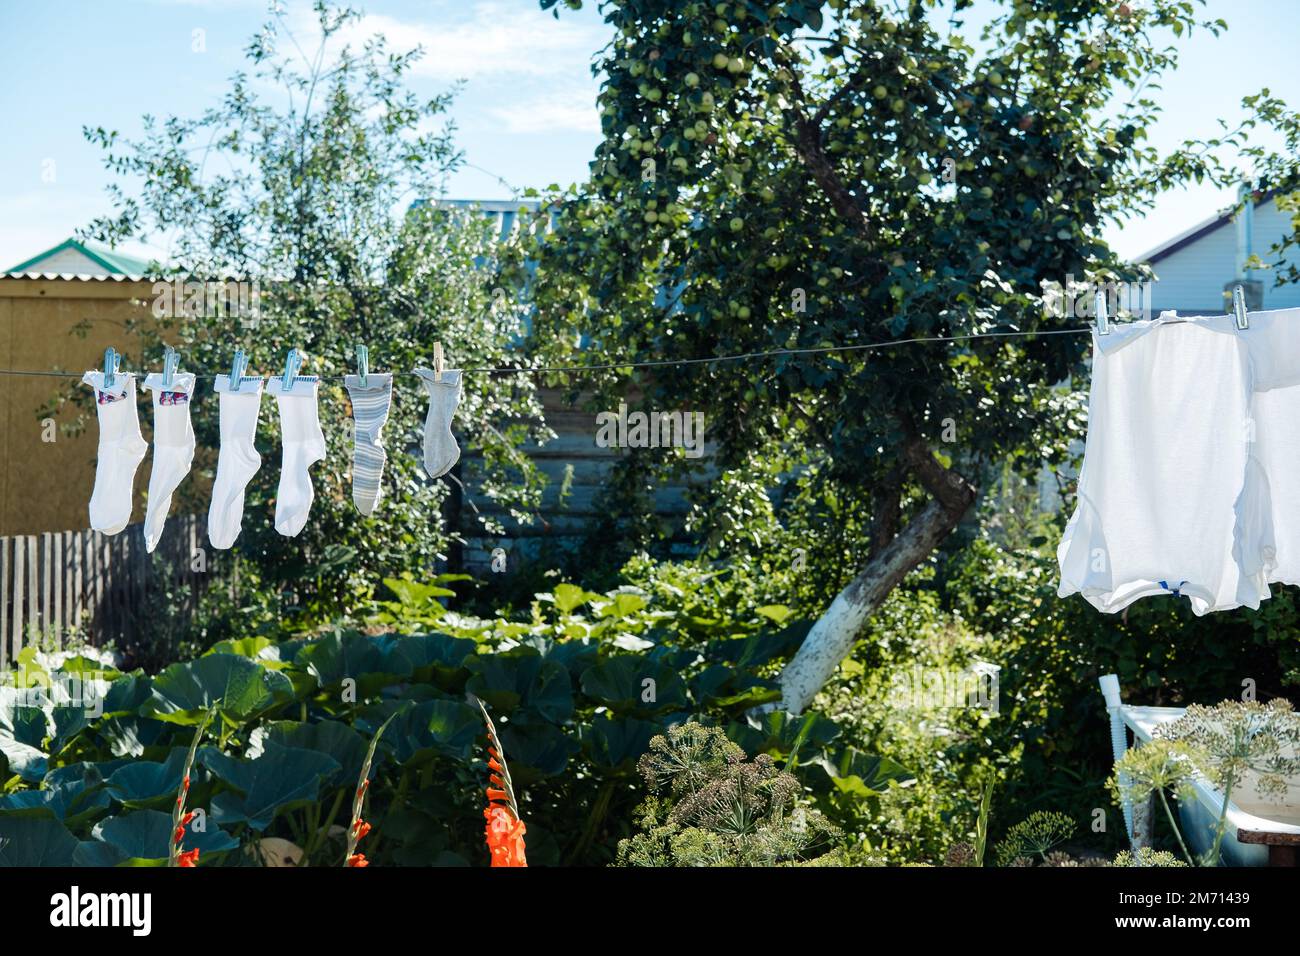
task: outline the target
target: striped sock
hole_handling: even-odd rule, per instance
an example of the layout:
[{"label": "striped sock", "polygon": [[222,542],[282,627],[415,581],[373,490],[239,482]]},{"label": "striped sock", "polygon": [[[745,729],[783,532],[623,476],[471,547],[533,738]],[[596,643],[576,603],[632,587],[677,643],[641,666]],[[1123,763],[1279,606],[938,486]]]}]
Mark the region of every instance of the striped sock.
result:
[{"label": "striped sock", "polygon": [[352,401],[354,424],[353,484],[353,504],[362,515],[369,516],[375,509],[381,496],[381,477],[387,455],[381,443],[381,430],[388,418],[392,395],[392,374],[369,373],[367,385],[362,386],[358,375],[347,375],[344,380]]}]

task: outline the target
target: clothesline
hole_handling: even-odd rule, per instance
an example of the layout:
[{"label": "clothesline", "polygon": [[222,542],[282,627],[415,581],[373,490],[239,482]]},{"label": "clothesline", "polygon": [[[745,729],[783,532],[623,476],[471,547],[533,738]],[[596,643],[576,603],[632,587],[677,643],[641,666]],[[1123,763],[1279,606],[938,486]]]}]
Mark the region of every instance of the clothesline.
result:
[{"label": "clothesline", "polygon": [[[458,370],[464,373],[507,374],[574,373],[605,371],[628,368],[654,368],[737,362],[785,356],[812,355],[880,349],[911,344],[948,343],[978,339],[1005,338],[1079,334],[1091,332],[1091,325],[1078,328],[1026,331],[977,333],[949,336],[930,336],[856,344],[748,352],[721,356],[575,365],[523,367],[466,367]],[[0,369],[0,375],[80,378],[83,373],[69,371]],[[211,378],[228,373],[228,369],[217,372],[208,371],[190,372],[198,378]],[[416,372],[395,372],[394,375],[416,375]],[[315,378],[342,378],[335,375]]]}]

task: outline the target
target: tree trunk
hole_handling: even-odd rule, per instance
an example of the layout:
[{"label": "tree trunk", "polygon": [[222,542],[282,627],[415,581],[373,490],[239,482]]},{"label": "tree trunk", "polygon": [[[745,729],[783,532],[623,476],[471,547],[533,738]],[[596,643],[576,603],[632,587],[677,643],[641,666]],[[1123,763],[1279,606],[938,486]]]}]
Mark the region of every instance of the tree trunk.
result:
[{"label": "tree trunk", "polygon": [[975,488],[958,474],[943,467],[917,438],[910,440],[903,457],[934,498],[885,547],[877,552],[832,602],[831,606],[812,627],[796,654],[779,675],[783,698],[777,707],[792,713],[803,712],[850,652],[867,618],[910,571],[920,565],[955,527],[975,500]]}]

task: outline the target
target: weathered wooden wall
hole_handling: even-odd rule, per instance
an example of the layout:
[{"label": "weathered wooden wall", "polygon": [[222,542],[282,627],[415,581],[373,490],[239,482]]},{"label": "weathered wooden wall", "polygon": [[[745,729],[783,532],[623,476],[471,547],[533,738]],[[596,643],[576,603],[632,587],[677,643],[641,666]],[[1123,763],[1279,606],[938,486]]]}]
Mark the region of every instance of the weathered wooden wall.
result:
[{"label": "weathered wooden wall", "polygon": [[[84,370],[102,365],[104,348],[131,349],[136,345],[127,339],[125,325],[131,317],[147,316],[151,282],[87,278],[17,278],[2,276],[0,280],[0,370],[67,370],[68,378],[0,374],[0,536],[88,528],[88,503],[93,488],[97,440],[95,423],[75,439],[55,430],[55,441],[42,440],[50,435],[38,413],[59,391],[75,385]],[[136,518],[142,519],[146,468],[136,473]]]}]

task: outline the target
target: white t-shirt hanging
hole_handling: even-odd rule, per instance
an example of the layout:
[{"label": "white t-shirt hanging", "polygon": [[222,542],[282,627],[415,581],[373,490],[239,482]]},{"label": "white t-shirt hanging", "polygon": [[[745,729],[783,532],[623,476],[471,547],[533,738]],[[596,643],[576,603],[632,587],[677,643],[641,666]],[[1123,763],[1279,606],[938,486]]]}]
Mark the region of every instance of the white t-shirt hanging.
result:
[{"label": "white t-shirt hanging", "polygon": [[1165,312],[1158,319],[1112,326],[1109,336],[1095,334],[1088,430],[1076,509],[1058,549],[1062,597],[1078,592],[1101,611],[1113,614],[1146,595],[1185,595],[1197,615],[1242,606],[1256,608],[1269,593],[1263,570],[1244,574],[1242,556],[1263,550],[1268,485],[1249,464],[1248,440],[1251,387],[1246,347],[1229,316],[1184,319]]},{"label": "white t-shirt hanging", "polygon": [[1266,569],[1268,582],[1300,584],[1300,308],[1249,313],[1248,328],[1238,333],[1247,345],[1254,389],[1252,416],[1254,441],[1249,448],[1267,487],[1267,546],[1255,561]]}]

